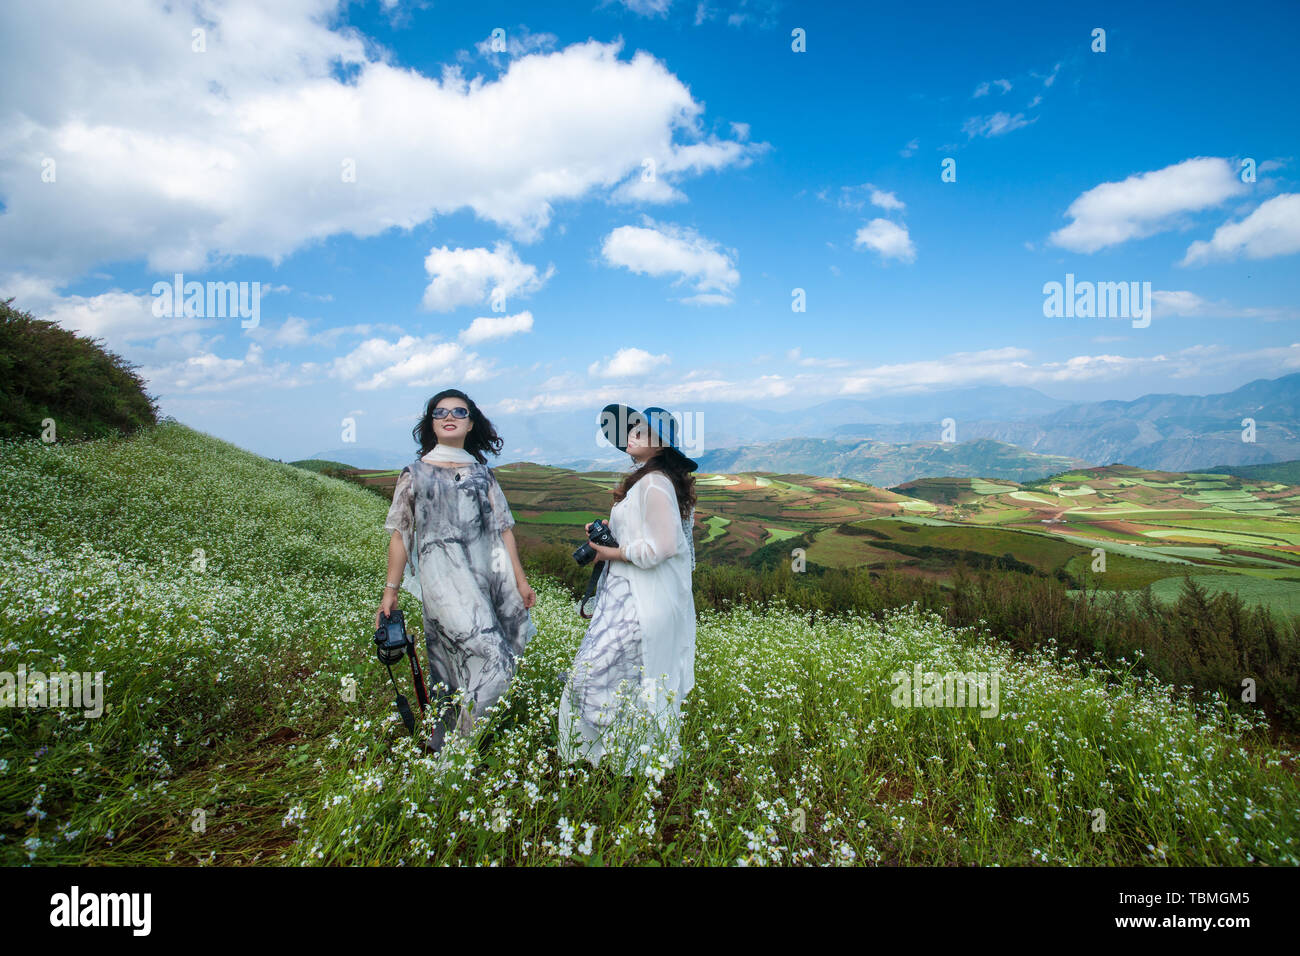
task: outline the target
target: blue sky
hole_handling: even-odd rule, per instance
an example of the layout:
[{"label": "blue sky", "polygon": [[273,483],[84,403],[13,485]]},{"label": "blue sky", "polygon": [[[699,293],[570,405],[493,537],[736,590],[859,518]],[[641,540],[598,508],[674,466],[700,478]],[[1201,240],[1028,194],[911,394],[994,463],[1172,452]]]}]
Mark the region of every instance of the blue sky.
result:
[{"label": "blue sky", "polygon": [[[1294,101],[1299,5],[1261,2],[1245,13],[1214,3],[919,5],[634,2],[594,4],[336,3],[292,0],[265,11],[251,3],[8,6],[1,14],[0,295],[90,335],[139,365],[166,414],[259,453],[288,459],[338,445],[342,418],[355,419],[359,446],[404,449],[422,403],[439,387],[462,386],[492,415],[579,411],[617,400],[682,409],[720,401],[776,408],[977,384],[1029,385],[1057,398],[1086,401],[1161,392],[1213,393],[1300,369],[1300,146]],[[237,318],[155,316],[153,285],[179,271],[190,281],[262,282],[259,326],[244,330]],[[1077,281],[1150,283],[1155,306],[1146,328],[1126,318],[1045,318],[1043,283]],[[545,435],[508,435],[505,456],[545,460]],[[805,290],[806,312],[791,311],[793,289]],[[956,182],[941,181],[943,160],[955,161]],[[792,51],[792,30],[804,31],[806,52]],[[1254,160],[1256,181],[1242,182],[1243,160]],[[1095,28],[1105,29],[1105,52],[1093,52]]]}]

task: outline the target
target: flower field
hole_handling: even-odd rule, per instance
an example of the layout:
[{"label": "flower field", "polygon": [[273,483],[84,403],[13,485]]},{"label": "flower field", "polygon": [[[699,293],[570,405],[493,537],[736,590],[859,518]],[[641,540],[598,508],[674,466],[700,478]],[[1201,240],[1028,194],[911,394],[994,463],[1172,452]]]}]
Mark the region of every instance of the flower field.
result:
[{"label": "flower field", "polygon": [[[686,700],[680,761],[649,755],[646,772],[628,777],[556,758],[556,717],[561,685],[585,626],[560,586],[536,577],[538,630],[509,693],[476,741],[453,744],[436,760],[418,752],[396,716],[388,673],[375,659],[371,636],[386,567],[385,501],[360,487],[265,459],[170,421],[125,440],[52,447],[37,442],[0,444],[0,671],[103,673],[104,711],[98,718],[72,707],[0,707],[0,864],[659,865],[1295,865],[1300,862],[1300,798],[1294,754],[1268,742],[1265,718],[1143,678],[1124,664],[1105,668],[1015,652],[993,639],[905,608],[877,621],[739,608],[700,614],[695,688]],[[895,706],[895,672],[994,672],[1001,679],[997,716],[969,707]],[[408,626],[421,620],[417,603],[402,594]],[[393,668],[409,698],[410,671]]]}]

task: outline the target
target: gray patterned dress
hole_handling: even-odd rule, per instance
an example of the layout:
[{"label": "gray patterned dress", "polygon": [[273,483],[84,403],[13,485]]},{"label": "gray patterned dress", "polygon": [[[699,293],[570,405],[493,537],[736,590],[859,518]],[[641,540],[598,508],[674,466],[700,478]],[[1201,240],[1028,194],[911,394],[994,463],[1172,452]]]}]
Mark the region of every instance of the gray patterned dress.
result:
[{"label": "gray patterned dress", "polygon": [[501,698],[514,674],[517,659],[537,629],[517,589],[513,565],[500,536],[515,523],[504,494],[488,465],[476,463],[446,468],[418,460],[401,472],[384,529],[401,532],[408,556],[404,586],[421,599],[429,668],[428,681],[431,698],[464,692],[456,729],[466,737],[473,732],[476,719]]}]

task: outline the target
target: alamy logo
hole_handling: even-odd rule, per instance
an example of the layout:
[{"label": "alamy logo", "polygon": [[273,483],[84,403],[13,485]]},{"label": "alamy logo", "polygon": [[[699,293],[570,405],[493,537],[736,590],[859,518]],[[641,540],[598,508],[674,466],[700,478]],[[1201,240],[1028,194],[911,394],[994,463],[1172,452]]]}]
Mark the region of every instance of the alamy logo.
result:
[{"label": "alamy logo", "polygon": [[151,893],[81,893],[78,886],[72,885],[70,893],[56,893],[51,898],[50,925],[56,927],[132,927],[134,936],[148,936],[151,930]]},{"label": "alamy logo", "polygon": [[1133,318],[1132,328],[1146,328],[1150,323],[1152,296],[1151,282],[1099,282],[1083,281],[1076,283],[1073,273],[1067,273],[1064,284],[1054,281],[1045,283],[1042,289],[1044,295],[1043,314],[1049,318]]},{"label": "alamy logo", "polygon": [[241,322],[241,328],[254,328],[260,324],[260,281],[248,282],[185,281],[182,273],[176,273],[172,283],[161,281],[154,283],[151,290],[154,297],[152,312],[155,317],[221,318],[238,316],[249,321]]},{"label": "alamy logo", "polygon": [[89,717],[98,718],[103,714],[103,672],[55,672],[48,675],[40,671],[28,671],[25,664],[19,664],[17,672],[0,671],[0,707],[84,709]]},{"label": "alamy logo", "polygon": [[895,685],[891,700],[894,707],[980,707],[982,717],[997,717],[999,710],[999,673],[978,671],[965,672],[951,671],[944,673],[930,671],[922,672],[918,662],[911,673],[901,670],[890,675]]}]

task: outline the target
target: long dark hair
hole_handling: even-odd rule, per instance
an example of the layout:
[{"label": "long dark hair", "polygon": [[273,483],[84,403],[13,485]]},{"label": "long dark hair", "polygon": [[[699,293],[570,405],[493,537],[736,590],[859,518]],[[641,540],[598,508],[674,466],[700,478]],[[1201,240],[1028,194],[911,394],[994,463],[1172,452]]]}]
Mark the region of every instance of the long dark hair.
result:
[{"label": "long dark hair", "polygon": [[466,436],[464,447],[479,463],[486,464],[485,450],[495,455],[500,455],[503,444],[494,427],[471,398],[461,390],[452,388],[442,390],[429,399],[422,417],[411,433],[420,450],[418,455],[423,458],[437,443],[432,414],[440,401],[449,397],[459,398],[466,403],[472,427]]},{"label": "long dark hair", "polygon": [[662,450],[654,455],[623,479],[619,486],[612,491],[615,503],[621,502],[635,483],[652,472],[660,471],[666,474],[672,482],[676,493],[680,514],[683,519],[688,518],[697,501],[694,476],[685,469],[685,463],[682,456],[669,446],[665,446]]}]

